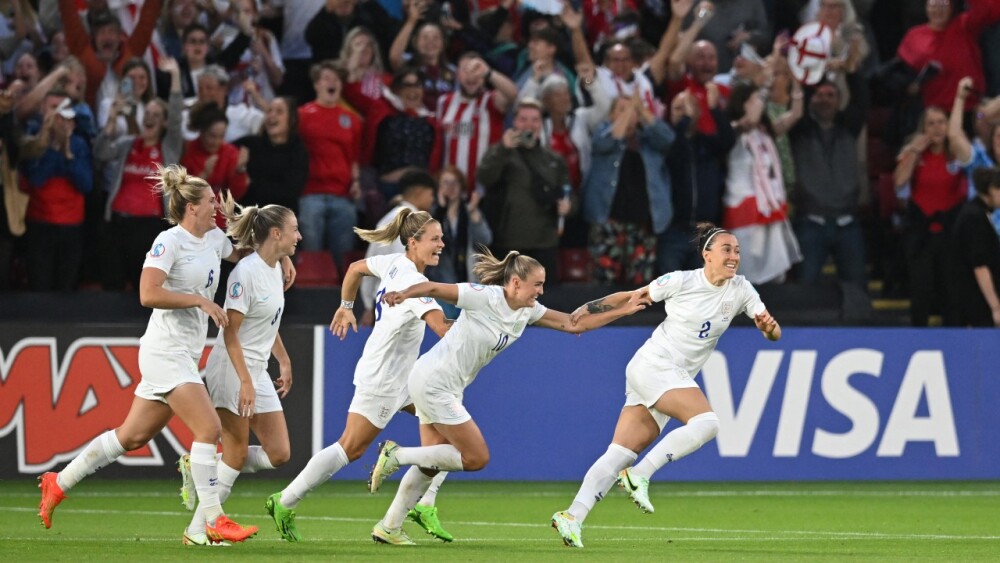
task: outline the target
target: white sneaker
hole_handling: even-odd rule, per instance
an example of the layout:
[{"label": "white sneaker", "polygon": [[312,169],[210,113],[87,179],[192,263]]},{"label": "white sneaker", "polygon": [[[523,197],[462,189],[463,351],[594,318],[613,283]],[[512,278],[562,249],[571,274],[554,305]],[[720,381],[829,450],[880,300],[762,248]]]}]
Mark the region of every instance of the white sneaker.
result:
[{"label": "white sneaker", "polygon": [[554,514],[552,518],[552,527],[557,530],[565,545],[569,547],[583,548],[581,524],[568,511],[561,511]]},{"label": "white sneaker", "polygon": [[645,513],[654,513],[654,508],[649,499],[649,479],[645,477],[640,477],[633,474],[630,467],[621,471],[618,476],[617,481],[623,490],[628,493],[632,501]]},{"label": "white sneaker", "polygon": [[394,530],[388,530],[381,521],[375,525],[372,531],[372,538],[377,543],[383,543],[393,545],[417,545],[412,541],[401,527]]}]

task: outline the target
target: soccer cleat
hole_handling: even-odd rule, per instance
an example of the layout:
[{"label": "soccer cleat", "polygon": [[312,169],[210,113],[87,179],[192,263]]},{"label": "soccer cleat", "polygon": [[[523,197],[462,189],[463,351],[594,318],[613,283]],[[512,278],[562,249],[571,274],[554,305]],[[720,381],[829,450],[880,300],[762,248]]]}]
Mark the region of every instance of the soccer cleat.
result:
[{"label": "soccer cleat", "polygon": [[190,454],[184,454],[177,460],[177,470],[180,474],[182,479],[182,484],[180,490],[180,496],[182,500],[182,504],[187,510],[192,511],[196,508],[197,494],[191,469]]},{"label": "soccer cleat", "polygon": [[580,523],[572,515],[565,511],[561,511],[554,514],[552,518],[552,527],[558,532],[566,546],[570,547],[583,548],[582,539],[582,532]]},{"label": "soccer cleat", "polygon": [[413,509],[408,511],[407,517],[415,522],[425,530],[429,534],[445,542],[451,542],[454,538],[452,534],[443,529],[437,515],[437,506],[426,506],[417,504]]},{"label": "soccer cleat", "polygon": [[212,542],[205,533],[190,534],[186,529],[182,538],[183,545],[188,546],[219,547],[229,547],[231,544],[225,541],[217,542]]},{"label": "soccer cleat", "polygon": [[265,506],[268,513],[272,518],[281,537],[288,542],[298,542],[302,540],[302,537],[297,530],[295,522],[295,513],[293,509],[289,509],[283,506],[280,501],[281,496],[281,492],[272,494],[266,501]]},{"label": "soccer cleat", "polygon": [[417,545],[412,541],[401,527],[391,531],[380,522],[373,528],[371,536],[376,543],[381,543],[393,545]]},{"label": "soccer cleat", "polygon": [[258,526],[243,526],[233,521],[226,516],[223,515],[218,517],[214,525],[210,524],[206,524],[206,534],[209,540],[213,542],[220,542],[224,541],[233,542],[241,542],[255,535],[258,530]]},{"label": "soccer cleat", "polygon": [[53,512],[57,505],[63,501],[66,497],[58,484],[57,473],[53,472],[47,472],[38,478],[39,484],[38,486],[41,490],[41,497],[38,515],[40,517],[42,525],[47,529],[51,528]]},{"label": "soccer cleat", "polygon": [[645,513],[654,513],[654,508],[649,499],[649,478],[637,476],[632,473],[631,468],[625,468],[618,475],[617,482],[626,493],[628,493],[632,501]]},{"label": "soccer cleat", "polygon": [[387,440],[379,445],[379,453],[378,458],[371,472],[368,484],[370,492],[374,495],[385,480],[399,469],[399,465],[395,454],[400,446],[392,440]]}]

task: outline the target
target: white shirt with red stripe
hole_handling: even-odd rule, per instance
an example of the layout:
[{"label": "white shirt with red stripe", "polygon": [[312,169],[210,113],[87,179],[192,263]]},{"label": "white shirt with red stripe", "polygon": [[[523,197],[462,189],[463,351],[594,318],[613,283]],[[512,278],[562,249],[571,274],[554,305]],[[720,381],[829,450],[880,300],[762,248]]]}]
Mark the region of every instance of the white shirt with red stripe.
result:
[{"label": "white shirt with red stripe", "polygon": [[629,82],[617,77],[608,67],[601,66],[596,69],[597,82],[604,88],[605,93],[612,102],[619,97],[626,96],[632,96],[635,89],[639,89],[640,96],[647,108],[658,117],[663,116],[663,105],[655,95],[652,81],[645,75],[644,68],[639,68],[633,71],[633,80]]},{"label": "white shirt with red stripe", "polygon": [[442,166],[454,165],[466,174],[470,190],[475,184],[475,172],[478,162],[489,147],[502,139],[504,113],[497,108],[495,91],[485,90],[474,98],[465,97],[458,91],[441,96],[438,103],[437,118],[441,132],[440,138],[443,144],[442,159]]}]

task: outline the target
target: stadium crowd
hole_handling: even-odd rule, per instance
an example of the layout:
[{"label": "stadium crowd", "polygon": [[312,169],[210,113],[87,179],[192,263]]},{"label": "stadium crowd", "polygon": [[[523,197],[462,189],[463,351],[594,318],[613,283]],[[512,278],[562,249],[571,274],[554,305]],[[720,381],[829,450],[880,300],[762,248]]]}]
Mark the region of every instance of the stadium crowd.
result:
[{"label": "stadium crowd", "polygon": [[[741,273],[753,284],[820,283],[832,262],[841,287],[867,300],[870,278],[880,278],[885,296],[909,296],[914,326],[940,314],[946,324],[1000,324],[998,242],[962,225],[984,215],[960,212],[973,203],[985,209],[1000,234],[1000,177],[994,169],[1000,147],[1000,0],[501,0],[0,0],[0,176],[4,224],[0,231],[0,290],[71,291],[83,286],[135,290],[145,255],[165,224],[164,205],[147,178],[161,166],[180,164],[245,205],[281,204],[295,210],[303,236],[300,261],[329,255],[339,272],[362,252],[351,229],[373,226],[399,204],[441,218],[448,259],[426,271],[429,279],[446,282],[470,281],[475,243],[487,242],[498,257],[515,248],[536,258],[551,272],[550,283],[569,280],[635,286],[650,282],[658,273],[699,267],[694,228],[702,220],[721,225],[742,241]],[[409,198],[416,171],[435,175],[428,197]]]}]

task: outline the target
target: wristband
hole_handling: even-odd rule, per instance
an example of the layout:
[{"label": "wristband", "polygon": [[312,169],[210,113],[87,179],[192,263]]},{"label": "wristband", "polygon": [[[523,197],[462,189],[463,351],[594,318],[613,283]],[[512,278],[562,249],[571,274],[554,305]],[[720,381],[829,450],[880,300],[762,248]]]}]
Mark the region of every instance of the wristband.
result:
[{"label": "wristband", "polygon": [[340,307],[346,310],[352,310],[355,302],[352,300],[353,301],[344,300],[342,299]]}]

